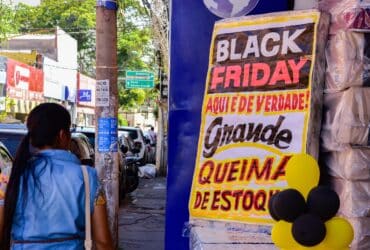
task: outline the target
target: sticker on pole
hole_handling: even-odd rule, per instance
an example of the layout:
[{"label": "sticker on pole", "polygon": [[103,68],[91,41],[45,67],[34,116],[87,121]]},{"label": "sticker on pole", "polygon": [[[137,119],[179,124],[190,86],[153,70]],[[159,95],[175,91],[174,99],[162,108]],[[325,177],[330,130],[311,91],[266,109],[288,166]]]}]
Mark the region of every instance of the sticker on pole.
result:
[{"label": "sticker on pole", "polygon": [[246,15],[252,11],[257,5],[259,1],[260,0],[203,0],[204,3],[207,8],[214,14],[218,16],[223,18],[238,17]]},{"label": "sticker on pole", "polygon": [[108,79],[106,80],[97,80],[96,83],[96,103],[95,103],[97,107],[108,107],[109,105],[109,81]]},{"label": "sticker on pole", "polygon": [[117,119],[115,118],[99,118],[98,121],[98,151],[101,152],[117,152],[117,142],[118,138],[117,133]]}]

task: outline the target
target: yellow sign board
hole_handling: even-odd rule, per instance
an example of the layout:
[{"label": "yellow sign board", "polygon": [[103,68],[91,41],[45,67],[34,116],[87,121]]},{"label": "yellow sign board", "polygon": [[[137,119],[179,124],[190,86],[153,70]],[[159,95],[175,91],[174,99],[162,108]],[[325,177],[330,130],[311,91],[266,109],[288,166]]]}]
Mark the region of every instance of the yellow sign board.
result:
[{"label": "yellow sign board", "polygon": [[0,56],[2,56],[10,58],[19,62],[22,62],[28,65],[34,65],[36,62],[36,58],[37,54],[38,54],[36,50],[28,51],[18,51],[4,50],[0,50]]},{"label": "yellow sign board", "polygon": [[307,152],[308,125],[310,116],[313,72],[315,59],[316,37],[320,13],[316,11],[286,15],[278,14],[223,20],[215,24],[210,50],[209,65],[202,110],[202,117],[195,168],[189,205],[190,216],[196,218],[255,223],[272,223],[268,210],[268,202],[272,194],[286,188],[285,167],[292,154]]}]

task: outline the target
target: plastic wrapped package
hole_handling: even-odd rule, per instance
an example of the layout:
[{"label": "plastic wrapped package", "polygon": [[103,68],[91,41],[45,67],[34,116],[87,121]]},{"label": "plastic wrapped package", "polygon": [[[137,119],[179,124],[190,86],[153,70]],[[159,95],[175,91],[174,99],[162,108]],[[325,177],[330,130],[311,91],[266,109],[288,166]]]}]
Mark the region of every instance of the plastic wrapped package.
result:
[{"label": "plastic wrapped package", "polygon": [[323,158],[328,169],[329,175],[337,178],[340,178],[352,181],[370,181],[370,148],[351,148],[345,151],[337,152],[332,152],[324,153]]},{"label": "plastic wrapped package", "polygon": [[338,213],[346,217],[370,217],[370,187],[369,182],[365,181],[350,181],[343,179],[333,178],[332,183],[333,187],[339,196],[341,201],[340,208]]},{"label": "plastic wrapped package", "polygon": [[351,250],[369,250],[370,248],[370,229],[369,231],[370,225],[370,218],[366,218],[362,217],[363,218],[346,218],[351,224],[353,227],[355,233],[354,238],[354,239],[351,244]]},{"label": "plastic wrapped package", "polygon": [[138,173],[139,177],[144,178],[151,179],[156,177],[156,166],[153,164],[149,164],[149,163],[147,164],[139,167],[139,171]]},{"label": "plastic wrapped package", "polygon": [[294,10],[304,10],[309,9],[318,8],[318,0],[295,0],[294,3]]},{"label": "plastic wrapped package", "polygon": [[364,32],[369,32],[370,30],[370,3],[366,3],[369,5],[365,6],[361,6],[347,10],[344,11],[342,15],[346,23],[348,29],[355,31]]},{"label": "plastic wrapped package", "polygon": [[326,94],[324,96],[324,117],[321,134],[322,145],[323,151],[341,151],[350,148],[350,145],[369,146],[370,108],[370,88],[353,87],[341,92]]},{"label": "plastic wrapped package", "polygon": [[344,30],[340,30],[336,35],[330,35],[326,50],[327,67],[326,74],[325,92],[330,92],[342,90],[354,86],[370,86],[370,51],[369,47],[370,39],[370,34],[354,32]]},{"label": "plastic wrapped package", "polygon": [[331,20],[330,34],[334,34],[343,29],[364,32],[370,32],[370,0],[320,0],[318,5],[320,10],[330,13],[332,17]]},{"label": "plastic wrapped package", "polygon": [[[318,159],[319,152],[320,136],[321,130],[323,102],[323,95],[325,72],[325,52],[328,30],[330,19],[329,15],[325,15],[321,14],[320,21],[318,26],[316,54],[316,61],[314,66],[312,86],[311,95],[311,103],[310,112],[307,141],[306,148],[306,152]],[[295,13],[300,13],[298,11],[292,12],[292,16]]]}]

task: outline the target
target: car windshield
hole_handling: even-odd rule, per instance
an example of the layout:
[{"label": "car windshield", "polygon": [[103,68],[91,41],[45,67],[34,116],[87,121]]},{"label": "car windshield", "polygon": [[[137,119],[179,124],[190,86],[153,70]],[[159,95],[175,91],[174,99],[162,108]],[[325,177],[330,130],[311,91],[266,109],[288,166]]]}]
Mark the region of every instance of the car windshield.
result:
[{"label": "car windshield", "polygon": [[137,130],[131,129],[119,128],[119,137],[121,133],[122,134],[128,135],[134,140],[136,140],[138,138],[138,134]]},{"label": "car windshield", "polygon": [[95,145],[95,133],[87,133],[81,132],[86,135],[88,139],[91,146],[94,147]]},{"label": "car windshield", "polygon": [[89,127],[77,127],[72,131],[75,132],[81,133],[87,136],[90,144],[93,148],[95,145],[95,128]]},{"label": "car windshield", "polygon": [[6,175],[10,175],[10,171],[12,164],[12,160],[11,158],[6,151],[6,150],[1,144],[0,151],[0,172]]},{"label": "car windshield", "polygon": [[21,142],[24,136],[24,134],[16,134],[2,133],[1,131],[0,135],[0,139],[7,148],[12,156],[14,157],[16,153],[17,149]]}]

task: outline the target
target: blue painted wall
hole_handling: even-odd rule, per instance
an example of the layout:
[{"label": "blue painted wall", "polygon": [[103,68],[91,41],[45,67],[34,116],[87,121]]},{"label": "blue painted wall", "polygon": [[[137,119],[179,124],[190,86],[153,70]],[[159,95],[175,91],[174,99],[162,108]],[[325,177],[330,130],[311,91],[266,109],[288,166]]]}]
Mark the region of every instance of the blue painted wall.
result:
[{"label": "blue painted wall", "polygon": [[[201,120],[201,111],[208,64],[209,49],[214,22],[221,19],[209,12],[201,0],[171,0],[170,62],[169,117],[168,152],[167,204],[166,213],[166,234],[165,245],[167,250],[176,250],[189,249],[189,238],[182,237],[182,232],[185,222],[189,221],[188,204],[196,156],[199,131]],[[287,10],[287,0],[260,0],[256,8],[251,14],[256,14]]]}]

